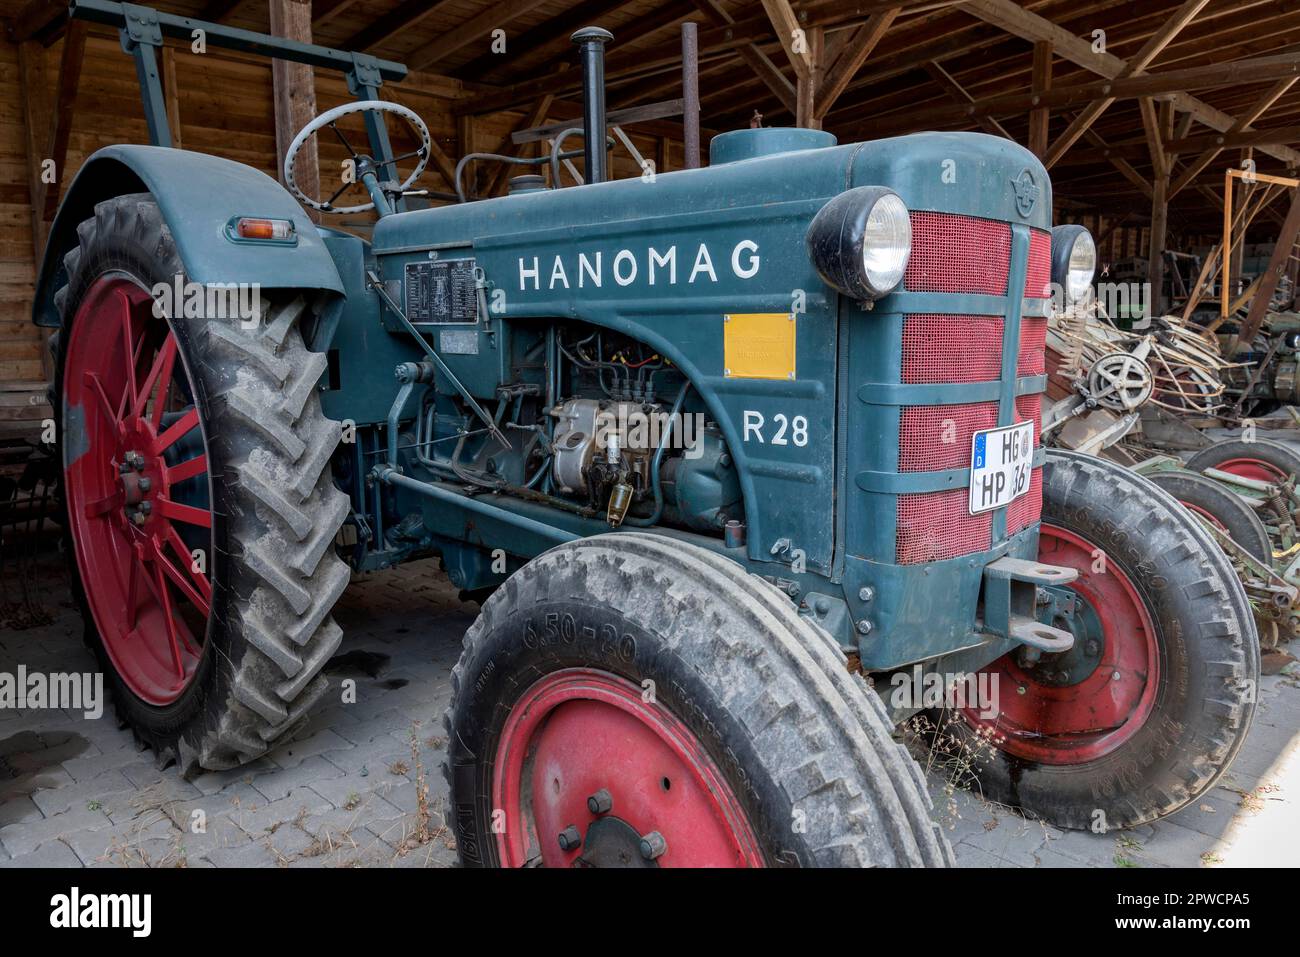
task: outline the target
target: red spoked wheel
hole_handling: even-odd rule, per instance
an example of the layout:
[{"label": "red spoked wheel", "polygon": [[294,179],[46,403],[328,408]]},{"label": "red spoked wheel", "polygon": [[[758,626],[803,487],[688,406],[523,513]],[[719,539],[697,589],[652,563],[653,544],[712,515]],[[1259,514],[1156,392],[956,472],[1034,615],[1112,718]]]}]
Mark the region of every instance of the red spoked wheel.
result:
[{"label": "red spoked wheel", "polygon": [[642,690],[623,678],[589,669],[573,668],[553,673],[536,682],[515,705],[505,726],[494,765],[493,806],[504,811],[504,826],[497,838],[501,864],[513,867],[539,862],[548,867],[583,866],[750,867],[764,864],[758,843],[737,800],[715,764],[691,732],[665,708],[643,700]]},{"label": "red spoked wheel", "polygon": [[1117,750],[1145,725],[1153,710],[1162,676],[1157,633],[1149,611],[1131,579],[1118,562],[1108,560],[1105,551],[1075,532],[1043,523],[1040,533],[1039,559],[1046,563],[1078,569],[1080,577],[1070,586],[1078,599],[1073,617],[1056,623],[1074,632],[1075,646],[1067,652],[1043,656],[1029,664],[1016,654],[1005,655],[984,670],[997,678],[1000,703],[996,717],[974,706],[963,709],[964,720],[973,727],[985,729],[1001,749],[1019,758],[1044,764],[1069,765],[1093,761]]},{"label": "red spoked wheel", "polygon": [[173,703],[189,685],[204,651],[213,587],[207,572],[212,554],[212,517],[206,442],[191,380],[169,320],[154,316],[154,301],[147,290],[126,276],[109,274],[97,279],[81,299],[66,348],[63,380],[65,428],[79,436],[65,441],[65,483],[71,535],[87,602],[110,659],[131,692],[155,707]]}]

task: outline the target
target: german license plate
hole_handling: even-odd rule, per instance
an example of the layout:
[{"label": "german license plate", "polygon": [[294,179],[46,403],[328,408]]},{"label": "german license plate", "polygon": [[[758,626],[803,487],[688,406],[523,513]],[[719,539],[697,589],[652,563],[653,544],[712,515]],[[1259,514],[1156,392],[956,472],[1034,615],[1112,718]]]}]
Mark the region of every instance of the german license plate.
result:
[{"label": "german license plate", "polygon": [[1003,507],[1029,491],[1033,456],[1033,422],[1027,421],[1010,426],[977,432],[973,435],[969,492],[969,511],[972,515]]}]

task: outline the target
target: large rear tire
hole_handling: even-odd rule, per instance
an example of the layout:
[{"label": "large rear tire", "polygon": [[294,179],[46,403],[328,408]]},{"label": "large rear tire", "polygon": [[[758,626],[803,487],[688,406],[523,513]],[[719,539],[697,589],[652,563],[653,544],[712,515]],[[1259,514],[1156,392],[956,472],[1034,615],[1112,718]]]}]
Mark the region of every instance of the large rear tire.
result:
[{"label": "large rear tire", "polygon": [[453,699],[447,715],[448,773],[460,858],[467,866],[646,866],[943,866],[951,856],[930,811],[919,769],[892,735],[882,705],[845,666],[843,656],[826,635],[799,616],[787,598],[725,559],[692,545],[656,535],[617,533],[576,541],[551,550],[528,563],[486,601],[453,674]]},{"label": "large rear tire", "polygon": [[155,308],[154,289],[186,282],[183,265],[162,214],[148,193],[105,200],[78,229],[78,246],[64,257],[68,283],[55,297],[64,318],[56,342],[59,425],[74,572],[73,579],[90,643],[109,678],[119,714],[163,762],[177,761],[184,773],[229,768],[257,758],[296,728],[328,686],[321,672],[342,636],[328,612],[350,580],[347,567],[332,551],[349,502],[332,484],[329,463],[341,430],[321,413],[316,387],[327,360],[306,349],[298,325],[313,312],[306,296],[290,292],[256,300],[251,318],[181,315],[207,309]]},{"label": "large rear tire", "polygon": [[1209,789],[1231,763],[1247,733],[1254,711],[1259,669],[1258,639],[1246,595],[1229,562],[1207,531],[1171,497],[1141,477],[1105,460],[1052,450],[1045,465],[1040,560],[1080,569],[1072,590],[1081,602],[1069,626],[1076,636],[1075,648],[1028,664],[1014,652],[985,669],[999,682],[999,708],[991,718],[967,708],[952,727],[954,738],[969,748],[987,740],[995,746],[990,759],[975,769],[983,795],[1062,827],[1095,831],[1136,826],[1173,813]]}]

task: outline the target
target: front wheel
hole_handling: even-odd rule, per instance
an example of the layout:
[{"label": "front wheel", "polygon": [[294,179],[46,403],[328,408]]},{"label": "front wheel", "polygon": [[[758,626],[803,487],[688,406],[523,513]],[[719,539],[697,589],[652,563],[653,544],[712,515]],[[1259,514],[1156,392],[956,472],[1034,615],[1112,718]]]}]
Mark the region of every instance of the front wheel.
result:
[{"label": "front wheel", "polygon": [[1076,637],[1072,650],[1033,659],[1016,651],[984,669],[997,681],[997,708],[959,711],[954,740],[975,747],[975,737],[992,744],[992,755],[976,774],[985,796],[1062,827],[1098,830],[1136,826],[1175,812],[1209,789],[1231,762],[1246,735],[1253,715],[1259,668],[1258,641],[1246,596],[1227,559],[1203,527],[1168,495],[1144,479],[1112,463],[1073,453],[1051,452],[1044,468],[1044,502],[1039,554],[1042,561],[1079,569],[1072,588],[1076,610],[1065,624]]},{"label": "front wheel", "polygon": [[447,716],[448,772],[461,861],[469,866],[942,866],[950,853],[930,814],[918,768],[892,736],[881,703],[848,670],[828,637],[799,616],[787,598],[732,563],[695,546],[652,534],[616,533],[570,543],[541,555],[515,574],[484,605],[453,674],[454,697]]}]

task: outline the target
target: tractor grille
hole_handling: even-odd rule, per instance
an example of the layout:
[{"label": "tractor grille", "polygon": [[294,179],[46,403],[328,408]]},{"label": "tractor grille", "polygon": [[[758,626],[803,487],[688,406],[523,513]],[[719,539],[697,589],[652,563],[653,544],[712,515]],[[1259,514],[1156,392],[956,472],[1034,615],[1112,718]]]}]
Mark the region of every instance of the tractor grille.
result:
[{"label": "tractor grille", "polygon": [[913,238],[911,254],[904,278],[904,287],[910,291],[977,293],[996,295],[1006,295],[1010,263],[1011,229],[1007,223],[951,214],[915,211],[910,214]]},{"label": "tractor grille", "polygon": [[[1011,227],[1006,223],[944,213],[912,212],[913,247],[903,284],[908,291],[1006,295],[1010,271]],[[996,381],[1001,376],[1003,319],[999,316],[910,314],[903,319],[901,381],[907,385]],[[897,497],[896,560],[900,565],[939,561],[992,548],[993,512],[970,516],[966,487],[935,492],[903,494]],[[899,471],[904,473],[967,468],[973,433],[998,426],[998,401],[938,406],[903,406],[899,421]],[[1043,375],[1047,320],[1041,317],[1024,317],[1021,324],[1017,377]],[[1050,233],[1032,229],[1024,297],[1038,299],[1050,296]],[[1029,492],[1007,508],[1007,534],[1014,534],[1039,521],[1041,510],[1041,469],[1035,469]],[[1017,398],[1015,421],[1033,420],[1035,447],[1039,444],[1041,396],[1034,394]]]},{"label": "tractor grille", "polygon": [[1030,231],[1030,239],[1024,296],[1028,298],[1041,299],[1050,297],[1051,250],[1050,233],[1036,229]]},{"label": "tractor grille", "polygon": [[989,381],[999,378],[1001,373],[1003,318],[994,316],[937,315],[915,314],[906,316],[903,329],[902,382],[912,384]]},{"label": "tractor grille", "polygon": [[997,427],[999,404],[995,401],[968,404],[921,407],[903,407],[901,411],[899,470],[903,472],[930,471],[965,468],[969,465],[973,435],[979,431]]},{"label": "tractor grille", "polygon": [[968,514],[969,492],[965,487],[943,491],[900,495],[898,499],[897,540],[897,562],[902,565],[937,561],[986,550],[991,547],[992,511],[973,516]]}]

